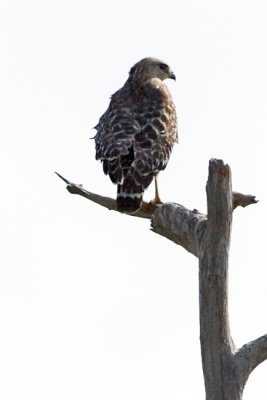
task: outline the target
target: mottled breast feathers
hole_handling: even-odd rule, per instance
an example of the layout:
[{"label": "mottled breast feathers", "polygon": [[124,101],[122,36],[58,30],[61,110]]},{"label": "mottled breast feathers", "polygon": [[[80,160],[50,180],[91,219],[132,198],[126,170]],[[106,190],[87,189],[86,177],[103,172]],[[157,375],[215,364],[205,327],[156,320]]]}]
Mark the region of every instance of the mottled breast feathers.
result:
[{"label": "mottled breast feathers", "polygon": [[163,79],[170,78],[175,79],[174,75],[168,66],[158,59],[148,58],[142,60],[131,69],[129,77],[124,86],[113,95],[107,110],[100,119],[96,127],[97,133],[95,137],[96,153],[96,159],[102,160],[104,173],[109,175],[111,181],[117,184],[117,203],[119,211],[133,212],[140,208],[144,191],[151,183],[155,175],[166,167],[174,144],[178,141],[176,115],[175,107],[167,86],[163,83]]}]

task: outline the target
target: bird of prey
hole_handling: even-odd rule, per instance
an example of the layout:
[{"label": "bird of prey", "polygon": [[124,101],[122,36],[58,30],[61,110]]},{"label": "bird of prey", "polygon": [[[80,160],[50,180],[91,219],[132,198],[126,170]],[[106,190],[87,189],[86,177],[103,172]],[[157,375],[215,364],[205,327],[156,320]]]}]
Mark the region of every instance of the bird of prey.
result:
[{"label": "bird of prey", "polygon": [[155,196],[154,203],[160,203],[156,177],[159,172],[166,168],[174,143],[178,142],[177,121],[175,107],[170,92],[163,81],[168,78],[175,80],[175,75],[167,64],[157,58],[145,58],[138,62],[130,69],[129,76],[123,87],[112,95],[108,108],[102,116],[95,128],[97,132],[95,136],[96,159],[102,161],[104,173],[108,175],[113,183],[117,184],[117,207],[119,211],[130,213],[134,212],[140,208],[144,191],[155,177]]}]

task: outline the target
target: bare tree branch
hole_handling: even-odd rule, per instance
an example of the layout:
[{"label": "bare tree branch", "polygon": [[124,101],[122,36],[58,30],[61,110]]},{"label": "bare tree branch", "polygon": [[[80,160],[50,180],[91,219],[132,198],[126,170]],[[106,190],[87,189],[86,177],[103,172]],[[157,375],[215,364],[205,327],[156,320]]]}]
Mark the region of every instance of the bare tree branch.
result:
[{"label": "bare tree branch", "polygon": [[[58,177],[64,181],[67,185],[67,190],[72,194],[77,194],[110,210],[117,211],[119,212],[117,208],[116,200],[90,192],[83,188],[82,184],[76,184],[71,182],[58,173],[55,172]],[[128,215],[142,218],[151,219],[155,211],[162,206],[160,205],[149,203],[143,202],[141,209],[132,214],[129,213]]]},{"label": "bare tree branch", "polygon": [[[202,361],[206,390],[206,400],[241,400],[244,387],[250,373],[257,365],[267,359],[267,334],[245,345],[237,353],[231,337],[228,314],[228,258],[233,210],[239,206],[243,207],[257,203],[255,196],[247,195],[232,191],[231,184],[231,172],[229,166],[224,164],[222,160],[211,160],[209,166],[209,176],[207,186],[208,216],[195,210],[189,210],[181,205],[173,203],[166,203],[161,206],[143,202],[141,210],[129,215],[137,217],[151,219],[151,230],[171,240],[199,258],[199,285],[200,307],[200,333]],[[82,186],[73,183],[56,173],[67,185],[67,189],[70,193],[82,196],[110,210],[117,211],[116,200],[87,191]]]},{"label": "bare tree branch", "polygon": [[207,223],[207,216],[200,213],[196,210],[191,211],[181,205],[171,203],[167,203],[153,213],[151,224],[151,229],[155,232],[171,240],[177,244],[182,246],[189,252],[198,257],[200,253],[200,245]]},{"label": "bare tree branch", "polygon": [[249,205],[258,203],[258,200],[256,200],[256,197],[251,195],[245,195],[238,192],[233,192],[233,209],[234,209],[239,206],[244,207],[248,206]]},{"label": "bare tree branch", "polygon": [[242,346],[242,348],[237,351],[235,355],[235,360],[238,366],[240,374],[240,379],[244,387],[251,372],[261,363],[267,359],[267,334],[266,334]]},{"label": "bare tree branch", "polygon": [[[197,257],[199,253],[199,242],[202,236],[207,216],[195,210],[192,211],[179,204],[171,203],[166,203],[162,205],[144,202],[143,203],[141,208],[136,212],[128,215],[141,218],[152,219],[151,227],[154,232],[166,237],[167,238],[182,246]],[[111,198],[99,195],[84,189],[82,185],[73,183],[57,172],[54,173],[67,184],[67,190],[72,194],[76,194],[86,198],[110,210],[118,211],[117,207],[116,200]],[[236,208],[238,206],[246,207],[248,205],[256,203],[255,196],[245,195],[234,191],[233,196],[233,207]],[[192,235],[197,237],[191,237]]]}]

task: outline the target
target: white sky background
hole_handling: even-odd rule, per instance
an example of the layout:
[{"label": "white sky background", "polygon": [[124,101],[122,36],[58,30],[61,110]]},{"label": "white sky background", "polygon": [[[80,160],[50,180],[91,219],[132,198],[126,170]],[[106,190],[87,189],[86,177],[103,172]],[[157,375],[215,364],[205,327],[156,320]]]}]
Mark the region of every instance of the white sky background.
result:
[{"label": "white sky background", "polygon": [[[266,332],[267,277],[266,246],[267,185],[266,181],[267,115],[267,6],[265,0],[189,1],[59,1],[24,1],[0,0],[0,40],[1,44],[0,85],[1,242],[0,291],[0,395],[3,400],[28,399],[102,400],[111,399],[205,399],[200,356],[198,312],[198,260],[169,241],[150,232],[149,222],[110,212],[80,197],[68,194],[63,183],[53,174],[55,170],[92,191],[115,197],[116,189],[103,173],[100,163],[94,160],[93,127],[107,107],[110,95],[125,83],[130,66],[145,56],[156,56],[168,62],[176,74],[178,81],[168,83],[178,109],[180,141],[165,172],[160,177],[161,196],[166,201],[172,201],[206,212],[205,187],[210,157],[221,158],[231,166],[234,190],[256,195],[260,201],[258,205],[235,211],[230,259],[230,319],[233,338],[238,347]],[[244,391],[244,400],[267,399],[267,364],[263,363],[251,376]]]}]

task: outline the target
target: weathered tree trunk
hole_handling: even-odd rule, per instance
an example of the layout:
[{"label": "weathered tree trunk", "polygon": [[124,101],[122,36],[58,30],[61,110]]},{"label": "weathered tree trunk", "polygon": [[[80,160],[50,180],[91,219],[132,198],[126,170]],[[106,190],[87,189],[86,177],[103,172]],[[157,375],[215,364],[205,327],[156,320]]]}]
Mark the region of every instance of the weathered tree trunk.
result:
[{"label": "weathered tree trunk", "polygon": [[[245,345],[239,351],[235,348],[230,331],[228,313],[228,259],[233,209],[238,206],[244,207],[257,202],[253,196],[232,192],[230,167],[219,160],[210,160],[209,175],[207,186],[208,215],[201,214],[196,210],[191,211],[178,204],[169,203],[158,206],[144,202],[141,210],[137,211],[133,216],[151,219],[151,227],[153,231],[165,237],[182,246],[199,259],[199,297],[200,319],[200,336],[203,371],[206,391],[206,400],[241,400],[244,387],[251,372],[259,364],[267,359],[267,334]],[[72,193],[78,194],[109,209],[117,210],[115,200],[97,195],[86,191],[82,186],[73,184],[58,174],[67,184],[67,189]]]},{"label": "weathered tree trunk", "polygon": [[210,163],[210,171],[207,186],[208,217],[206,230],[201,242],[201,251],[199,255],[199,296],[200,318],[200,334],[202,361],[205,383],[207,400],[237,400],[241,399],[243,389],[240,384],[234,358],[235,348],[230,333],[228,314],[228,257],[230,240],[233,206],[230,169],[221,162]]}]

